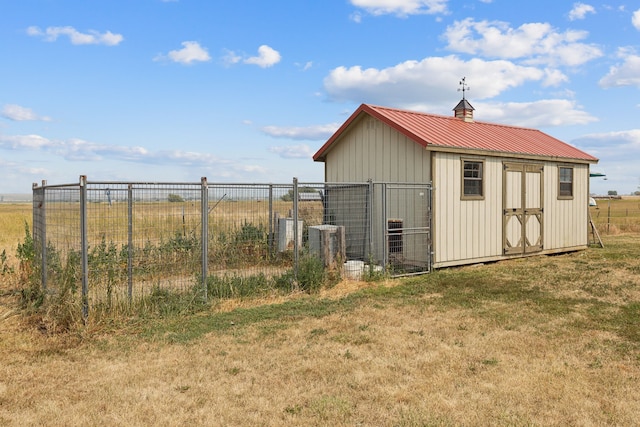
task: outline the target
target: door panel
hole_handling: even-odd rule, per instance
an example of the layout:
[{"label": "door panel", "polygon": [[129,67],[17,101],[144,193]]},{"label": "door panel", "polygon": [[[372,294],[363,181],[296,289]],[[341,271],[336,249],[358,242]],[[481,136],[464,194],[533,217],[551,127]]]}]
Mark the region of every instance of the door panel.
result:
[{"label": "door panel", "polygon": [[506,161],[503,165],[503,231],[504,253],[508,255],[529,253],[541,251],[543,247],[543,166],[538,164],[512,163]]},{"label": "door panel", "polygon": [[543,167],[540,165],[525,165],[525,211],[524,209],[526,241],[524,248],[525,253],[537,252],[542,250],[543,211],[542,207],[543,201]]},{"label": "door panel", "polygon": [[513,254],[522,253],[524,247],[523,232],[522,185],[522,177],[523,171],[520,165],[515,165],[504,171],[504,189],[503,193],[504,207],[503,211],[504,213],[503,223],[504,227],[504,236],[503,238],[505,254]]}]

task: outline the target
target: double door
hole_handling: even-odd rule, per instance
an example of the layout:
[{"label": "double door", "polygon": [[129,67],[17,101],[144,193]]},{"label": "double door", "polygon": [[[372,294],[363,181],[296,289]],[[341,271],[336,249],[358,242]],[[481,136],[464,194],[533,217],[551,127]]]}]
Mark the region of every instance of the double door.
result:
[{"label": "double door", "polygon": [[544,225],[543,204],[543,164],[504,162],[503,167],[503,251],[505,255],[519,255],[541,251],[543,247],[543,229]]}]

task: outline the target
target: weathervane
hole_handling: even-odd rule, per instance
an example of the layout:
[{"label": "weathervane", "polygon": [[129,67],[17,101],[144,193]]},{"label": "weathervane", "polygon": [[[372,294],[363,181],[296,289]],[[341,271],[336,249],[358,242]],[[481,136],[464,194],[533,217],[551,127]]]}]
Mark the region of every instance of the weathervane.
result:
[{"label": "weathervane", "polygon": [[465,100],[465,92],[469,90],[470,90],[470,88],[466,83],[466,77],[463,77],[459,83],[459,85],[463,88],[459,89],[458,90],[458,91],[462,91],[463,95],[463,100]]}]

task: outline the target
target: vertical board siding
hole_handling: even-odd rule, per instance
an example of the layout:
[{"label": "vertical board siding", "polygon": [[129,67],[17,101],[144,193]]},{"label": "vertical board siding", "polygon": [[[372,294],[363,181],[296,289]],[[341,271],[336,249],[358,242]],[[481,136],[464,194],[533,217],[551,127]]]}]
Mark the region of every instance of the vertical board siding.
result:
[{"label": "vertical board siding", "polygon": [[495,158],[478,158],[484,161],[484,184],[485,196],[483,200],[461,200],[462,172],[461,156],[457,154],[443,153],[435,153],[434,158],[434,213],[434,254],[436,263],[443,263],[461,260],[468,260],[501,255],[502,251],[502,162]]},{"label": "vertical board siding", "polygon": [[547,191],[545,191],[545,224],[544,235],[545,249],[551,250],[584,246],[588,245],[588,190],[589,170],[588,165],[582,165],[578,164],[572,165],[574,169],[574,194],[573,199],[563,200],[558,200],[558,171],[559,165],[555,163],[547,163],[545,167],[545,184]]},{"label": "vertical board siding", "polygon": [[340,143],[335,145],[327,155],[326,162],[326,181],[331,182],[364,182],[368,180],[391,182],[430,182],[430,154],[423,147],[386,125],[371,117],[365,117],[354,123],[341,139]]}]

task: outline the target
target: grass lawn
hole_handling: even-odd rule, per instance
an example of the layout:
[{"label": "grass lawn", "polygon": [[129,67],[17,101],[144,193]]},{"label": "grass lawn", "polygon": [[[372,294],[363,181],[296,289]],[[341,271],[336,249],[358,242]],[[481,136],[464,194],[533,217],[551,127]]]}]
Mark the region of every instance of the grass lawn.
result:
[{"label": "grass lawn", "polygon": [[203,312],[106,319],[65,334],[49,334],[40,327],[38,318],[19,311],[16,272],[0,275],[0,425],[129,425],[391,426],[528,425],[637,425],[640,403],[640,233],[623,233],[603,236],[605,247],[554,256],[541,256],[476,266],[438,270],[428,275],[376,283],[343,282],[316,295],[293,295],[270,298],[215,301]]}]

